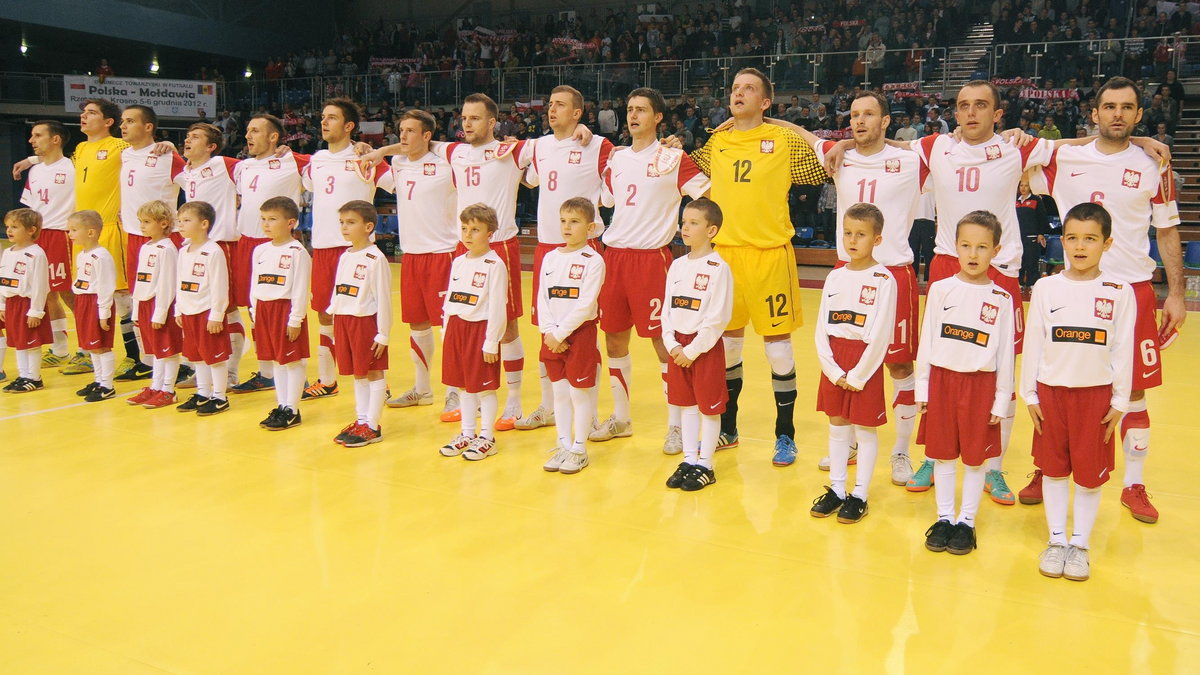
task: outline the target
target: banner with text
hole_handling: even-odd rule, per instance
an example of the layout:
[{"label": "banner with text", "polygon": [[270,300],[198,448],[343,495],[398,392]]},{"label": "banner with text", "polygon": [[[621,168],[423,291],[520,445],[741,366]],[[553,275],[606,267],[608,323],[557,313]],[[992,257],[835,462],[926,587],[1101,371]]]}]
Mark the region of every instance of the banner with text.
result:
[{"label": "banner with text", "polygon": [[134,103],[152,107],[159,116],[196,118],[201,111],[213,118],[217,114],[216,86],[211,82],[184,80],[127,78],[108,78],[101,84],[97,77],[64,75],[64,109],[69,112],[78,112],[87,99],[100,98],[109,100],[123,108]]}]

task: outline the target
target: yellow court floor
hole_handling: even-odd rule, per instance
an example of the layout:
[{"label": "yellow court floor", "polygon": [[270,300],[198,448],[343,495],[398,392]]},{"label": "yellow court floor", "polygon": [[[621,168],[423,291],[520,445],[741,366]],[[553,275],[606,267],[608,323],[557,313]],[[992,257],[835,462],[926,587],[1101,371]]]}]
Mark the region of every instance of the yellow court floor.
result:
[{"label": "yellow court floor", "polygon": [[[231,412],[210,418],[132,408],[119,400],[83,405],[72,395],[88,378],[48,373],[46,392],[0,396],[0,673],[205,673],[964,672],[1196,672],[1200,668],[1199,481],[1200,422],[1191,406],[1200,398],[1200,316],[1191,328],[1165,355],[1167,385],[1149,394],[1154,437],[1146,478],[1162,517],[1156,526],[1135,522],[1119,504],[1120,480],[1107,486],[1093,540],[1091,580],[1081,583],[1040,577],[1036,562],[1046,537],[1042,507],[983,505],[979,517],[980,549],[963,557],[925,551],[922,536],[935,517],[933,493],[911,494],[890,484],[886,459],[893,432],[884,426],[868,516],[856,526],[811,518],[807,511],[828,480],[815,466],[826,447],[826,421],[812,410],[819,371],[808,327],[794,335],[801,389],[797,407],[799,461],[789,469],[771,466],[773,403],[760,342],[748,339],[741,447],[717,454],[717,484],[694,494],[667,489],[662,484],[679,459],[661,454],[666,412],[649,342],[634,341],[634,437],[591,446],[592,466],[572,477],[542,471],[552,430],[502,432],[499,455],[477,463],[440,457],[436,449],[458,430],[437,420],[439,406],[385,411],[383,443],[348,451],[330,440],[353,415],[352,386],[344,377],[341,396],[304,404],[302,427],[275,434],[256,427],[275,402],[270,391],[233,397]],[[1031,426],[1022,410],[1006,465],[1014,491],[1025,484]],[[389,381],[396,392],[412,383],[405,328],[397,326]],[[524,321],[526,410],[537,403],[536,331]],[[806,289],[804,310],[810,327],[819,296]],[[611,409],[604,386],[600,414]]]}]

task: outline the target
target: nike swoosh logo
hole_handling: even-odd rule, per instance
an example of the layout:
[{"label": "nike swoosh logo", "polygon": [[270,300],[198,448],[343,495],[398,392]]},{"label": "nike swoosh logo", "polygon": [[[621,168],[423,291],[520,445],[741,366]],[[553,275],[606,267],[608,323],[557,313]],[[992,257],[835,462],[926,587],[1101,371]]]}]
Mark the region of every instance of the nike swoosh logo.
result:
[{"label": "nike swoosh logo", "polygon": [[904,349],[905,348],[902,348],[898,349],[894,349],[896,350],[890,349],[888,350],[888,354],[893,354],[898,353]]},{"label": "nike swoosh logo", "polygon": [[794,405],[794,401],[789,401],[785,403],[777,403],[777,407],[786,407]]},{"label": "nike swoosh logo", "polygon": [[851,168],[855,165],[853,165],[849,163],[843,163],[842,167],[843,166],[845,168]]},{"label": "nike swoosh logo", "polygon": [[1052,308],[1050,309],[1050,313],[1053,313],[1059,311],[1059,310],[1065,308],[1063,307],[1058,307],[1056,308]]},{"label": "nike swoosh logo", "polygon": [[1098,475],[1098,478],[1103,478],[1108,471],[1108,467],[1104,467]]},{"label": "nike swoosh logo", "polygon": [[490,381],[482,382],[483,386],[489,386],[494,383],[494,380],[488,380]]},{"label": "nike swoosh logo", "polygon": [[544,272],[544,276],[549,276],[553,274],[552,270],[551,272]]},{"label": "nike swoosh logo", "polygon": [[945,306],[943,307],[943,311],[947,311],[955,307],[957,307],[953,305],[949,306]]},{"label": "nike swoosh logo", "polygon": [[994,444],[989,444],[984,450],[983,452],[986,453],[992,448]]},{"label": "nike swoosh logo", "polygon": [[833,297],[839,294],[841,292],[836,292],[828,294],[827,293],[827,297]]},{"label": "nike swoosh logo", "polygon": [[782,320],[781,320],[777,322],[773,322],[771,326],[773,328],[781,326],[784,321]]},{"label": "nike swoosh logo", "polygon": [[456,281],[459,280],[459,277],[452,277],[452,281]]},{"label": "nike swoosh logo", "polygon": [[1136,452],[1143,452],[1147,450],[1147,446],[1143,446],[1139,447],[1140,446],[1135,445],[1133,449]]},{"label": "nike swoosh logo", "polygon": [[1087,172],[1071,172],[1071,177],[1076,177],[1082,175],[1083,175]]},{"label": "nike swoosh logo", "polygon": [[661,324],[657,323],[655,324],[650,324],[648,327],[649,330],[656,330],[660,328]]},{"label": "nike swoosh logo", "polygon": [[215,355],[215,359],[219,360],[225,357],[227,355],[223,353],[222,353],[220,354]]},{"label": "nike swoosh logo", "polygon": [[574,381],[577,383],[581,383],[584,382],[587,378],[585,377],[583,378],[578,378]]},{"label": "nike swoosh logo", "polygon": [[915,415],[911,415],[913,416],[901,416],[900,419],[903,420],[907,420],[915,418]]},{"label": "nike swoosh logo", "polygon": [[1156,368],[1152,370],[1147,372],[1144,377],[1149,377],[1157,373],[1160,369]]}]

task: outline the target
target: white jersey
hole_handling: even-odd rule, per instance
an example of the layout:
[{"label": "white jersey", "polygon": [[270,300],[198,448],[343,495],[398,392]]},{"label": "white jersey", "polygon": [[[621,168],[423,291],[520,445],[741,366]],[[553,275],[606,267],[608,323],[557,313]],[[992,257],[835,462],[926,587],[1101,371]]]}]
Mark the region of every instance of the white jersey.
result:
[{"label": "white jersey", "polygon": [[598,318],[598,298],[605,274],[605,266],[602,256],[594,249],[586,245],[576,251],[566,252],[561,247],[548,251],[542,261],[539,295],[536,299],[539,321],[538,326],[542,334],[550,334],[559,341],[564,340],[583,324]]},{"label": "white jersey", "polygon": [[710,189],[711,181],[683,150],[664,148],[657,140],[640,151],[623,149],[613,154],[605,179],[605,204],[614,206],[611,224],[603,238],[605,244],[612,247],[649,250],[663,247],[670,243],[678,228],[680,204],[684,195],[699,198]]},{"label": "white jersey", "polygon": [[[391,272],[387,259],[377,247],[372,244],[357,251],[348,249],[340,256],[334,282],[334,287],[328,312],[334,315],[365,317],[375,315],[377,330],[374,342],[387,346],[392,322]],[[299,302],[293,301],[293,307],[307,312],[302,296]]]},{"label": "white jersey", "polygon": [[150,144],[141,149],[125,148],[121,153],[120,188],[120,218],[122,227],[126,233],[142,236],[137,213],[141,206],[155,200],[163,201],[173,212],[176,206],[179,188],[174,181],[186,164],[185,160],[175,152],[165,156],[152,154],[154,145]]},{"label": "white jersey", "polygon": [[1131,286],[1104,273],[1090,281],[1072,281],[1061,273],[1039,279],[1034,286],[1026,326],[1020,396],[1029,404],[1037,404],[1039,400],[1036,388],[1038,382],[1048,385],[1076,388],[1109,385],[1113,388],[1111,406],[1123,412],[1128,410],[1133,374],[1135,301]]},{"label": "white jersey", "polygon": [[178,269],[178,251],[170,239],[165,238],[158,241],[145,243],[139,250],[136,272],[136,281],[130,297],[135,301],[155,300],[155,305],[152,321],[156,323],[165,323],[169,310],[175,299]]},{"label": "white jersey", "polygon": [[255,247],[252,256],[252,267],[250,300],[252,313],[256,312],[258,302],[288,299],[292,302],[287,325],[293,327],[300,327],[308,309],[307,301],[310,291],[312,263],[310,255],[299,241],[291,241],[281,245],[268,241]]},{"label": "white jersey", "polygon": [[[823,373],[833,383],[844,377],[850,385],[860,389],[882,365],[893,333],[895,315],[896,283],[890,272],[882,265],[876,264],[865,270],[853,270],[846,266],[832,270],[824,283],[815,334],[816,349]],[[829,341],[830,337],[866,342],[867,347],[859,361],[848,373],[836,363]]]},{"label": "white jersey", "polygon": [[400,155],[392,156],[391,166],[396,193],[400,248],[405,253],[444,253],[454,251],[458,241],[458,222],[455,179],[452,167],[433,151],[416,160]]},{"label": "white jersey", "polygon": [[[1149,227],[1164,228],[1180,225],[1180,216],[1174,194],[1171,166],[1162,168],[1139,148],[1131,145],[1123,151],[1109,155],[1102,153],[1094,141],[1088,145],[1059,147],[1042,171],[1045,184],[1063,216],[1075,205],[1085,202],[1101,203],[1112,217],[1112,247],[1102,255],[1100,266],[1104,273],[1122,281],[1133,283],[1150,280],[1157,266],[1149,255]],[[1070,267],[1069,256],[1065,264]]]},{"label": "white jersey", "polygon": [[185,201],[204,201],[212,206],[216,215],[209,231],[210,239],[223,242],[237,241],[239,237],[237,222],[237,193],[233,175],[237,161],[231,157],[214,156],[203,164],[195,167],[188,165],[175,177],[175,181],[184,191]]},{"label": "white jersey", "polygon": [[1014,389],[1014,312],[1011,296],[994,283],[974,284],[963,281],[955,275],[933,283],[928,290],[916,363],[915,400],[928,403],[930,371],[933,366],[962,373],[997,372],[997,388],[991,412],[998,417],[1006,417]]},{"label": "white jersey", "polygon": [[466,207],[476,203],[483,203],[493,208],[497,213],[499,228],[490,238],[492,242],[506,241],[518,235],[515,217],[517,196],[524,169],[531,163],[535,142],[531,140],[512,143],[494,141],[480,146],[458,142],[434,144],[433,151],[444,159],[452,166],[457,186],[456,223],[458,214]]},{"label": "white jersey", "polygon": [[[898,266],[912,264],[913,254],[908,239],[918,208],[921,179],[924,174],[923,165],[917,152],[885,145],[882,150],[872,155],[863,155],[854,149],[846,150],[842,165],[833,176],[837,192],[837,229],[835,233],[839,260],[849,262],[841,235],[841,227],[845,212],[856,203],[868,203],[877,206],[882,212],[884,219],[881,244],[874,248],[873,256],[881,265]],[[812,145],[819,161],[824,164],[827,152],[831,151],[836,142],[817,139]]]},{"label": "white jersey", "polygon": [[596,204],[602,201],[603,177],[613,145],[608,139],[595,134],[587,146],[582,146],[572,138],[560,140],[552,136],[540,138],[535,147],[531,164],[525,173],[525,182],[538,188],[538,241],[543,244],[560,245],[564,244],[560,224],[560,207],[568,198],[583,197]]},{"label": "white jersey", "polygon": [[309,160],[309,155],[290,153],[282,157],[248,158],[238,161],[233,170],[233,180],[240,199],[237,218],[237,229],[242,236],[261,239],[267,238],[261,227],[260,214],[261,205],[269,199],[276,197],[288,197],[299,204],[302,188],[300,175]]},{"label": "white jersey", "polygon": [[1002,228],[1001,249],[990,264],[1008,277],[1017,277],[1020,269],[1023,247],[1013,199],[1022,174],[1028,169],[1044,165],[1050,160],[1054,147],[1051,141],[1039,139],[1020,148],[996,135],[977,145],[954,141],[949,135],[934,135],[921,138],[915,146],[928,169],[923,188],[934,192],[937,214],[935,253],[956,256],[955,234],[957,224],[962,217],[975,210],[986,210],[997,216]]},{"label": "white jersey", "polygon": [[20,202],[42,215],[43,229],[65,231],[68,217],[75,211],[74,181],[75,171],[73,162],[66,156],[53,163],[33,165],[29,170]]},{"label": "white jersey", "polygon": [[506,312],[506,301],[508,290],[508,272],[503,262],[494,251],[489,249],[483,256],[473,258],[466,254],[453,258],[450,282],[442,304],[445,317],[456,316],[465,321],[486,322],[485,337],[483,351],[496,354],[507,323]]},{"label": "white jersey", "polygon": [[[30,298],[30,310],[28,316],[36,318],[43,318],[49,289],[49,273],[47,256],[41,247],[34,243],[22,248],[10,247],[0,252],[0,298],[4,298],[17,296]],[[16,317],[7,317],[7,321],[14,321]]]},{"label": "white jersey", "polygon": [[668,353],[679,345],[675,334],[695,334],[694,339],[682,349],[684,355],[692,360],[714,348],[720,341],[723,333],[731,318],[733,302],[733,280],[730,268],[716,251],[697,258],[684,255],[674,260],[668,272],[665,288],[665,309],[662,313],[662,340]]},{"label": "white jersey", "polygon": [[224,322],[229,299],[229,272],[224,253],[216,241],[210,239],[198,247],[187,242],[178,252],[177,265],[177,280],[176,309],[178,316],[207,313],[209,321]]},{"label": "white jersey", "polygon": [[341,236],[338,208],[355,199],[373,203],[376,188],[391,192],[393,188],[392,172],[385,162],[375,168],[370,182],[364,180],[358,173],[358,158],[352,145],[336,153],[327,150],[321,150],[311,156],[310,160],[301,173],[304,188],[313,193],[313,219],[311,244],[314,249],[346,247],[350,244]]},{"label": "white jersey", "polygon": [[113,298],[116,288],[117,277],[115,262],[110,252],[102,246],[97,246],[89,250],[81,250],[75,257],[75,274],[71,291],[76,295],[97,295],[98,315],[102,321],[111,318]]}]

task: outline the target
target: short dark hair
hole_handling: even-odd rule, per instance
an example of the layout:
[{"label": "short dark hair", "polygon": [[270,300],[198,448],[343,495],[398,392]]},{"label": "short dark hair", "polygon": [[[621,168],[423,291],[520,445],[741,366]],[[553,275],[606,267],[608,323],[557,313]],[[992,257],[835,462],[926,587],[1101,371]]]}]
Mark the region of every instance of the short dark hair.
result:
[{"label": "short dark hair", "polygon": [[566,93],[570,95],[573,104],[576,109],[582,110],[584,106],[584,100],[580,91],[569,85],[559,85],[553,88],[550,95],[557,93]]},{"label": "short dark hair", "polygon": [[46,126],[50,136],[58,136],[64,145],[69,140],[70,136],[65,126],[60,122],[56,120],[40,120],[33,123],[32,127],[42,126]]},{"label": "short dark hair", "polygon": [[206,138],[208,144],[217,146],[213,151],[213,154],[219,153],[223,147],[223,135],[220,129],[214,125],[209,123],[197,122],[189,126],[187,131],[190,132],[194,130],[198,130],[202,132]]},{"label": "short dark hair", "polygon": [[352,133],[359,131],[361,126],[362,110],[359,104],[353,100],[347,97],[337,97],[326,100],[321,107],[337,107],[342,113],[345,122],[354,124]]},{"label": "short dark hair", "polygon": [[856,203],[848,208],[844,215],[843,219],[850,218],[861,221],[870,222],[876,235],[881,234],[884,226],[884,218],[880,209],[875,205],[868,203]]},{"label": "short dark hair", "polygon": [[498,118],[499,108],[495,101],[489,95],[482,93],[472,93],[465,97],[464,101],[464,105],[471,103],[479,103],[484,105],[488,113],[493,119]]},{"label": "short dark hair", "polygon": [[345,213],[354,213],[360,216],[364,221],[374,226],[378,217],[378,213],[375,207],[369,202],[362,200],[353,200],[344,204],[338,208],[339,215]]},{"label": "short dark hair", "polygon": [[764,98],[774,101],[774,87],[767,75],[761,71],[752,67],[740,69],[735,75],[735,78],[743,74],[753,75],[760,79],[763,87]]},{"label": "short dark hair", "polygon": [[158,117],[156,113],[151,107],[140,104],[133,104],[125,107],[125,111],[134,110],[138,112],[143,122],[143,123],[152,125],[156,131],[158,124]]},{"label": "short dark hair", "polygon": [[251,117],[251,121],[258,119],[264,120],[279,136],[279,143],[286,135],[285,129],[281,120],[275,116],[270,114],[263,113],[261,114],[257,114]]},{"label": "short dark hair", "polygon": [[594,222],[596,213],[595,205],[589,199],[582,197],[574,197],[566,200],[559,206],[560,213],[568,211],[579,213],[585,217],[589,222]]},{"label": "short dark hair", "polygon": [[90,104],[96,105],[101,113],[104,119],[113,120],[114,124],[120,121],[120,108],[114,103],[106,99],[100,98],[91,98],[84,101],[80,106],[81,110]]},{"label": "short dark hair", "polygon": [[989,211],[983,210],[976,210],[970,212],[961,218],[956,225],[956,238],[963,225],[972,224],[980,226],[989,230],[992,235],[994,245],[998,245],[1001,243],[1002,229],[1001,225],[997,217]]},{"label": "short dark hair", "polygon": [[1092,221],[1100,224],[1102,233],[1105,239],[1109,238],[1112,233],[1112,219],[1110,214],[1102,205],[1091,202],[1081,202],[1070,209],[1062,220],[1065,234],[1066,224],[1071,221]]},{"label": "short dark hair", "polygon": [[189,201],[180,206],[176,213],[181,216],[186,213],[192,213],[202,221],[209,223],[206,231],[210,232],[215,221],[216,215],[214,207],[207,202],[201,201]]},{"label": "short dark hair", "polygon": [[[999,109],[1001,105],[1001,97],[1000,92],[997,86],[988,80],[977,79],[969,81],[962,86],[959,91],[958,97],[961,97],[961,90],[970,87],[986,87],[991,91],[994,101],[994,107]],[[956,104],[957,106],[957,97]]]},{"label": "short dark hair", "polygon": [[659,114],[665,114],[667,106],[665,100],[660,92],[655,89],[645,87],[641,87],[631,91],[626,98],[627,102],[634,97],[641,97],[646,98],[650,101],[653,112]]},{"label": "short dark hair", "polygon": [[400,115],[400,121],[411,119],[418,121],[426,132],[433,133],[436,127],[436,120],[429,112],[418,109],[411,109]]},{"label": "short dark hair", "polygon": [[880,94],[874,91],[864,91],[854,96],[851,102],[851,106],[856,100],[867,98],[873,99],[879,107],[882,116],[890,116],[890,107],[887,103],[886,99]]},{"label": "short dark hair", "polygon": [[292,198],[284,196],[277,196],[268,199],[261,204],[259,212],[272,211],[282,212],[288,219],[299,219],[299,209],[296,203]]},{"label": "short dark hair", "polygon": [[723,213],[719,205],[714,201],[706,197],[702,197],[689,202],[684,209],[694,209],[700,213],[708,225],[717,227],[719,230],[723,223]]},{"label": "short dark hair", "polygon": [[1143,92],[1136,82],[1126,77],[1118,76],[1109,79],[1101,86],[1096,95],[1097,107],[1105,94],[1108,90],[1133,89],[1135,93],[1138,109],[1142,109]]}]

